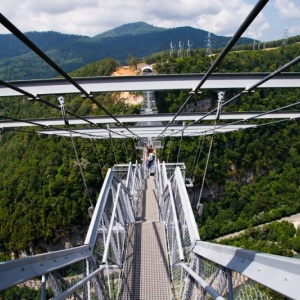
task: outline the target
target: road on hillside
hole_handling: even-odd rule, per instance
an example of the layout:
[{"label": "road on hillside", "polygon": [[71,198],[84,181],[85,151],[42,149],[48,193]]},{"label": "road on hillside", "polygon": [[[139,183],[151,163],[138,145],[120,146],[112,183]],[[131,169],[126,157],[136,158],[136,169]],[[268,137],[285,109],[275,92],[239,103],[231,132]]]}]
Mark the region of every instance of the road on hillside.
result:
[{"label": "road on hillside", "polygon": [[[292,222],[295,227],[297,229],[300,223],[300,213],[293,215],[276,220],[277,221],[279,222],[284,221]],[[246,229],[234,233],[223,236],[216,239],[214,239],[218,242],[222,240],[232,238],[244,233]],[[272,222],[268,222],[269,223],[266,223],[259,225],[253,228],[256,228],[264,226]],[[275,221],[271,221],[273,222]]]}]

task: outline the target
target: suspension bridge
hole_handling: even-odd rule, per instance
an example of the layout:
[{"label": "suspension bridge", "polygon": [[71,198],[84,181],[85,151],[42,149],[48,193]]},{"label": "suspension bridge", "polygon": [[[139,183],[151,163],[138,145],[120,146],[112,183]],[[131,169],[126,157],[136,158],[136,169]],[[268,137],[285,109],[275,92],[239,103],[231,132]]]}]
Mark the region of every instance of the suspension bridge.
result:
[{"label": "suspension bridge", "polygon": [[[32,256],[0,263],[0,291],[23,287],[40,291],[41,299],[234,299],[267,299],[266,288],[292,299],[300,299],[300,262],[295,259],[272,255],[201,241],[186,187],[186,173],[185,164],[181,162],[167,163],[156,158],[154,176],[150,175],[143,152],[143,160],[124,164],[117,164],[108,170],[95,207],[90,210],[91,220],[84,242],[81,246]],[[226,132],[245,129],[300,118],[300,111],[283,111],[299,103],[292,103],[274,110],[258,112],[222,112],[222,108],[242,95],[258,88],[300,88],[300,73],[283,73],[299,61],[300,57],[295,58],[271,74],[218,74],[212,73],[267,2],[260,0],[228,44],[205,74],[181,75],[155,75],[117,77],[72,78],[66,73],[0,13],[0,23],[8,29],[61,75],[61,79],[21,81],[0,81],[0,97],[24,96],[31,100],[50,106],[61,111],[62,117],[58,119],[18,119],[7,116],[1,122],[1,128],[36,127],[39,134],[76,138],[96,138],[100,139],[137,138],[141,149],[145,150],[145,145],[158,143],[160,138],[222,134]],[[129,115],[115,116],[98,102],[93,93],[112,91],[143,91],[144,104],[140,115]],[[207,113],[182,113],[187,103],[203,89],[225,90],[231,88],[243,89],[237,95],[226,101],[220,93],[215,108]],[[157,114],[153,90],[181,89],[189,91],[188,97],[176,114]],[[68,111],[65,107],[63,95],[79,93],[106,112],[105,116],[80,116]],[[57,95],[59,105],[48,102],[43,95]]]}]

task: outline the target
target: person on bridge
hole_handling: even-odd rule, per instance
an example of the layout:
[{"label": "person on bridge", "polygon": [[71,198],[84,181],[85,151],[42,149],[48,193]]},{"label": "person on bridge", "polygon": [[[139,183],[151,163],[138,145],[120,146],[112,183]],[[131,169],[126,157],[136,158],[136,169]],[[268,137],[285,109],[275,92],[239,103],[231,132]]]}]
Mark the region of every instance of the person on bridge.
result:
[{"label": "person on bridge", "polygon": [[150,146],[147,146],[146,153],[146,165],[150,173],[150,175],[154,175],[155,167],[155,151],[151,144]]}]

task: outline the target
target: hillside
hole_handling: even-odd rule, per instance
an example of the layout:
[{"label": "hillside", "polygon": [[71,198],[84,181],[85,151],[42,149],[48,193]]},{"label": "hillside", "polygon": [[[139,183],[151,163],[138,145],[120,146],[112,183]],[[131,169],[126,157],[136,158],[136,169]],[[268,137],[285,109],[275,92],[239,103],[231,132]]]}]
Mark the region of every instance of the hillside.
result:
[{"label": "hillside", "polygon": [[[207,38],[208,32],[203,30],[190,27],[181,27],[169,29],[156,28],[143,22],[129,24],[116,28],[112,32],[104,33],[104,37],[100,35],[91,38],[86,36],[71,35],[55,32],[29,32],[25,35],[32,41],[67,72],[71,72],[83,66],[93,62],[108,58],[112,58],[119,61],[123,65],[127,64],[127,60],[129,55],[139,58],[143,58],[164,51],[169,51],[171,41],[175,46],[181,41],[186,46],[188,39],[193,43],[192,49],[205,48],[207,43]],[[2,80],[12,80],[50,78],[58,75],[54,70],[50,68],[16,38],[10,34],[1,34],[0,37],[1,50],[0,55],[0,76]],[[213,48],[220,48],[225,46],[231,38],[212,34],[211,36]],[[245,38],[241,38],[237,44],[243,44],[252,43],[252,39]]]},{"label": "hillside", "polygon": [[[204,189],[204,214],[197,220],[202,240],[208,240],[223,235],[300,212],[300,180],[298,175],[300,171],[300,125],[298,119],[247,130],[243,130],[215,136]],[[74,230],[79,230],[88,224],[89,220],[87,211],[90,204],[81,178],[73,148],[70,140],[56,136],[47,137],[38,135],[29,128],[21,132],[9,130],[1,131],[0,164],[0,250],[7,254],[24,250],[45,251],[41,246],[41,241],[53,246]],[[107,170],[116,163],[122,164],[141,159],[135,148],[135,141],[131,139],[117,139],[113,141],[115,156],[112,150],[112,143],[108,140],[100,140],[77,139],[76,145],[92,199],[94,205]],[[294,44],[269,51],[250,51],[233,52],[226,56],[219,68],[218,72],[271,72],[299,54],[300,44]],[[179,160],[184,162],[187,168],[185,173],[190,177],[194,176],[194,192],[197,197],[205,167],[210,137],[204,138],[203,151],[197,165],[193,166],[200,137],[190,137],[182,140],[174,138],[164,138],[164,148],[158,153],[160,161],[167,160],[172,163],[177,160],[179,145],[181,150]],[[257,89],[254,93],[246,94],[225,108],[232,111],[266,111],[297,102],[300,94],[299,89]],[[165,52],[155,57],[154,68],[161,74],[206,72],[211,65],[211,59],[202,51],[188,57],[172,58]],[[1,115],[21,119],[51,117],[61,118],[61,112],[36,101],[22,101],[18,98],[1,99],[0,104]],[[100,76],[134,74],[135,70],[124,68],[115,60],[107,59],[86,65],[73,72],[71,76]],[[127,114],[138,114],[139,106],[126,104],[124,100],[128,95],[121,96],[114,94],[105,93],[95,95],[96,99],[114,115]],[[187,97],[187,91],[160,91],[155,94],[159,113],[176,112]],[[84,99],[79,95],[68,95],[66,99],[66,108],[80,116],[90,116],[103,115],[103,111],[93,105],[89,99]],[[210,107],[216,98],[216,91],[205,91],[186,107],[188,111],[203,111],[201,101],[210,100]],[[299,63],[288,70],[291,72],[300,72]],[[237,90],[226,90],[227,99],[233,96]],[[57,104],[55,96],[48,96],[47,101]]]},{"label": "hillside", "polygon": [[113,37],[125,35],[138,35],[153,32],[151,33],[168,30],[166,28],[158,27],[148,24],[144,22],[136,22],[134,23],[126,24],[100,34],[95,36],[95,38],[100,38]]}]

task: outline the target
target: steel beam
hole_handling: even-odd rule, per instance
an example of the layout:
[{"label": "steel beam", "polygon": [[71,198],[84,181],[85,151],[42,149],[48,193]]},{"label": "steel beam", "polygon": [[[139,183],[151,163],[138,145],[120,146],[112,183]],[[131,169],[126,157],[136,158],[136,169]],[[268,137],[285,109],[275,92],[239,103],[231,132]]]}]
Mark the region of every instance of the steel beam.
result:
[{"label": "steel beam", "polygon": [[[300,118],[300,111],[289,111],[287,112],[281,111],[279,112],[262,115],[262,112],[223,112],[220,116],[219,120],[242,120],[255,118],[258,115],[257,119],[295,119]],[[119,121],[125,124],[128,123],[138,123],[142,128],[143,123],[157,124],[157,122],[170,122],[174,116],[174,114],[169,114],[164,113],[160,114],[140,115],[122,115],[118,116]],[[38,126],[34,124],[39,124],[44,127],[65,125],[63,118],[46,118],[44,119],[29,119],[30,123],[27,123],[19,121],[0,121],[0,128],[29,127]],[[202,117],[208,113],[182,113],[177,117],[176,121],[181,122],[193,122],[201,118],[203,121],[211,121],[215,120],[215,114],[211,114],[202,119]],[[115,120],[109,116],[98,116],[96,117],[86,117],[87,120],[96,124],[116,124]],[[72,125],[90,125],[82,119],[75,118],[68,118],[69,124]],[[111,129],[114,130],[113,126]]]},{"label": "steel beam", "polygon": [[90,249],[94,249],[94,247],[96,240],[99,226],[102,216],[107,199],[108,196],[110,191],[110,187],[113,179],[113,173],[111,169],[108,169],[107,173],[100,192],[97,202],[88,231],[86,237],[84,244],[89,245]]},{"label": "steel beam", "polygon": [[[85,91],[92,94],[99,92],[146,91],[169,90],[194,90],[195,88],[203,78],[205,74],[180,74],[176,75],[163,75],[141,76],[113,76],[101,77],[73,78]],[[201,89],[228,89],[233,88],[244,89],[253,85],[266,77],[269,73],[213,73],[204,83]],[[59,79],[30,80],[24,81],[11,81],[9,83],[29,93],[37,96],[42,95],[76,94],[81,93],[75,86],[71,84],[65,79],[57,78]],[[289,88],[300,87],[300,73],[282,73],[262,84],[259,88]],[[5,86],[0,86],[0,97],[9,96],[20,96],[20,93]]]},{"label": "steel beam", "polygon": [[198,241],[193,251],[195,253],[220,265],[244,275],[292,299],[299,299],[300,292],[300,288],[299,284],[300,280],[300,261],[297,259],[291,258],[268,254],[260,253],[240,248],[215,244],[207,242]]},{"label": "steel beam", "polygon": [[179,263],[179,264],[190,276],[194,278],[194,280],[198,282],[202,287],[213,299],[218,300],[225,300],[225,298],[224,298],[215,290],[202,278],[189,267],[184,263]]},{"label": "steel beam", "polygon": [[[110,135],[105,129],[100,128],[80,129],[76,129],[72,130],[72,137],[89,138],[101,139],[116,138],[134,138],[134,135],[128,134],[121,136],[120,135],[124,130],[120,127],[115,127]],[[164,128],[163,126],[143,127],[139,126],[133,127],[128,127],[130,130],[141,138],[145,138],[158,137]],[[184,132],[183,136],[190,136],[209,135],[213,133],[214,125],[194,125],[187,128]],[[255,128],[257,126],[254,124],[235,124],[217,128],[216,127],[215,133],[223,133],[238,130],[251,128]],[[70,130],[44,130],[38,131],[39,134],[54,135],[66,137],[70,137]],[[181,132],[182,126],[170,126],[163,136],[181,137]]]},{"label": "steel beam", "polygon": [[182,208],[184,212],[185,221],[188,228],[190,238],[190,242],[193,247],[196,243],[196,242],[200,240],[200,238],[193,212],[190,203],[189,196],[188,196],[184,181],[179,167],[176,167],[175,172],[175,178],[177,185],[180,198],[182,204]]},{"label": "steel beam", "polygon": [[14,285],[21,283],[35,277],[41,276],[48,273],[62,268],[75,263],[91,256],[91,251],[87,245],[82,246],[70,249],[47,253],[10,261],[0,263],[0,290],[3,290]]}]

